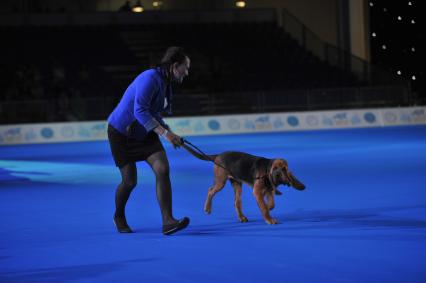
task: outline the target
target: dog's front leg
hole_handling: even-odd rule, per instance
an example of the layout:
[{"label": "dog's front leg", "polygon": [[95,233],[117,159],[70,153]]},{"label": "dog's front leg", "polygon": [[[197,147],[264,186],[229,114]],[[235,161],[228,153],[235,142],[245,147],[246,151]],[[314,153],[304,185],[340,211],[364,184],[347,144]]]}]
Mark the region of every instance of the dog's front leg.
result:
[{"label": "dog's front leg", "polygon": [[253,193],[257,202],[257,203],[266,223],[271,224],[276,224],[279,222],[278,221],[270,216],[268,207],[266,205],[264,199],[264,193],[265,189],[261,182],[257,181],[254,185],[253,189]]},{"label": "dog's front leg", "polygon": [[274,192],[272,190],[271,192],[267,192],[266,195],[267,200],[268,204],[268,207],[269,211],[273,210],[275,206],[274,196]]}]

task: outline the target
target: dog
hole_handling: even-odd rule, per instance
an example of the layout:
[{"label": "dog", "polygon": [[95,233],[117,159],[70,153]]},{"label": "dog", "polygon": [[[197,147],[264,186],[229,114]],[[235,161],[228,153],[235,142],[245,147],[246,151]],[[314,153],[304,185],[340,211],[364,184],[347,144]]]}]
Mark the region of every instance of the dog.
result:
[{"label": "dog", "polygon": [[215,194],[222,190],[228,179],[234,189],[235,199],[234,203],[238,218],[240,222],[248,222],[247,217],[243,214],[241,198],[242,190],[242,183],[245,183],[253,188],[253,193],[260,210],[264,219],[267,224],[277,224],[278,222],[275,218],[271,217],[270,212],[275,207],[275,194],[282,194],[276,189],[281,184],[293,187],[298,190],[305,190],[305,185],[298,180],[289,170],[287,161],[283,159],[269,159],[251,155],[247,153],[233,151],[229,151],[216,155],[205,155],[199,153],[183,142],[181,146],[194,156],[202,160],[214,162],[214,182],[213,186],[209,188],[207,197],[204,207],[204,211],[210,215],[212,208],[212,201]]}]

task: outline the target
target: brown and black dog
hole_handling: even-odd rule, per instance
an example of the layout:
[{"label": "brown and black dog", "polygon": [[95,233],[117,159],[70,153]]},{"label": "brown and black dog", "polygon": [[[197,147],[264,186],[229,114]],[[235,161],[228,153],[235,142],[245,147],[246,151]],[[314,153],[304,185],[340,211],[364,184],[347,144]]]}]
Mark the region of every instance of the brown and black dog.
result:
[{"label": "brown and black dog", "polygon": [[[184,143],[182,146],[193,155],[199,159],[214,162],[214,182],[213,186],[209,188],[207,198],[205,202],[204,210],[207,214],[211,214],[212,200],[215,194],[223,189],[227,180],[230,180],[232,186],[235,194],[235,199],[234,203],[239,221],[244,222],[248,221],[247,217],[243,214],[241,201],[242,187],[243,182],[247,184],[253,188],[253,193],[265,221],[269,224],[278,224],[277,220],[271,217],[269,211],[273,209],[275,205],[274,196],[278,192],[277,187],[282,184],[293,187],[298,190],[304,190],[305,186],[289,171],[287,162],[283,159],[269,159],[248,154],[241,152],[230,151],[222,153],[218,155],[203,155],[197,152]],[[265,196],[267,200],[265,204]]]}]

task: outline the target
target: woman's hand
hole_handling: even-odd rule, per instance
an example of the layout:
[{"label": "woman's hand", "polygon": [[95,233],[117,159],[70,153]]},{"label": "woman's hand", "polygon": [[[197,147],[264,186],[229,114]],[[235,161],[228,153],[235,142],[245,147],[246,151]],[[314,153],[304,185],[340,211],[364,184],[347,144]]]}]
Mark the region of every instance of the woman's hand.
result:
[{"label": "woman's hand", "polygon": [[165,138],[173,145],[175,149],[180,147],[183,143],[183,141],[181,137],[170,131],[165,130],[168,131],[165,134]]},{"label": "woman's hand", "polygon": [[179,136],[174,133],[170,130],[166,129],[162,126],[161,125],[157,127],[154,130],[156,133],[164,138],[173,145],[175,149],[180,147],[183,143],[183,139]]}]

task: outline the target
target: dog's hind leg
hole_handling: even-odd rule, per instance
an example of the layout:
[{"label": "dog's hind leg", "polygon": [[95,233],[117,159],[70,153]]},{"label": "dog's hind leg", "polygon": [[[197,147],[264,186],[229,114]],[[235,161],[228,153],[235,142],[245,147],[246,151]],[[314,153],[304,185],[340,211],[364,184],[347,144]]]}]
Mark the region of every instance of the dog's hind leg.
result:
[{"label": "dog's hind leg", "polygon": [[225,186],[228,174],[223,168],[216,166],[214,166],[214,184],[213,186],[209,188],[207,198],[205,202],[204,209],[205,213],[209,214],[211,213],[212,201],[213,198],[216,193],[223,189],[224,185]]},{"label": "dog's hind leg", "polygon": [[240,222],[246,222],[248,221],[247,217],[243,214],[242,209],[241,195],[242,193],[242,183],[231,178],[229,179],[234,190],[234,196],[235,194],[234,202],[235,208]]}]

